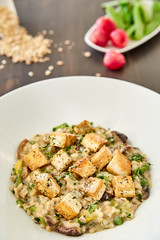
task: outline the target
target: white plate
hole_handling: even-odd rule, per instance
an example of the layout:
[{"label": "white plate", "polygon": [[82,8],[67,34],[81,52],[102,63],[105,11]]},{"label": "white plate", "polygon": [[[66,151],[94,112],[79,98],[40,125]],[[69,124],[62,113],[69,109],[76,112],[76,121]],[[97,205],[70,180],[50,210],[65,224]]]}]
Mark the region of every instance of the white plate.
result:
[{"label": "white plate", "polygon": [[135,219],[124,223],[124,224],[113,229],[107,230],[92,234],[85,234],[78,238],[82,240],[112,239],[125,240],[160,240],[160,234],[159,220],[160,212],[160,176],[159,171],[160,167],[159,158],[160,110],[160,96],[156,93],[152,91],[134,84],[118,80],[106,78],[86,77],[69,77],[47,80],[32,84],[18,89],[5,95],[0,98],[0,167],[1,171],[0,176],[0,190],[1,194],[0,201],[0,240],[29,240],[76,239],[53,232],[48,232],[42,229],[37,225],[33,223],[29,216],[21,209],[17,207],[15,198],[8,189],[10,184],[9,176],[13,164],[16,160],[15,156],[18,143],[25,138],[31,138],[32,134],[49,132],[52,127],[64,122],[71,124],[78,123],[85,119],[101,125],[106,128],[117,130],[126,134],[133,145],[140,147],[143,152],[147,154],[149,162],[152,162],[152,177],[153,185],[149,199],[144,202],[139,208],[136,213]]},{"label": "white plate", "polygon": [[[140,40],[132,40],[130,39],[126,47],[122,48],[118,48],[113,46],[109,41],[109,43],[106,47],[102,47],[98,46],[91,41],[90,38],[92,33],[95,28],[95,25],[93,25],[87,32],[84,37],[84,39],[87,45],[88,45],[92,48],[101,52],[105,52],[104,53],[110,50],[115,50],[120,53],[123,53],[131,50],[141,45],[146,42],[152,38],[160,32],[160,26],[156,28],[153,32],[148,35],[147,35]],[[150,6],[152,3],[152,1],[143,1]]]}]

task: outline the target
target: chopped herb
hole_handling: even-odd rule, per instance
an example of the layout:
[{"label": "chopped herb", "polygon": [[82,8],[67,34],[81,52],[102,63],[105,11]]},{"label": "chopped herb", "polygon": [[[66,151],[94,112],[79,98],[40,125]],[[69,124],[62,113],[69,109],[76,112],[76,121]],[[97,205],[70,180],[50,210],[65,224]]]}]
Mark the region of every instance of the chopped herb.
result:
[{"label": "chopped herb", "polygon": [[33,141],[29,141],[30,144],[34,145],[36,143],[33,139]]},{"label": "chopped herb", "polygon": [[80,145],[83,139],[82,136],[79,140],[78,146],[79,145]]},{"label": "chopped herb", "polygon": [[140,154],[133,154],[130,158],[129,156],[129,160],[132,161],[137,161],[138,162],[143,161],[144,158],[145,157]]},{"label": "chopped herb", "polygon": [[54,142],[55,138],[53,136],[52,138],[52,143],[54,146]]},{"label": "chopped herb", "polygon": [[108,142],[113,144],[115,141],[114,136],[109,137],[107,138]]},{"label": "chopped herb", "polygon": [[138,194],[137,195],[137,199],[140,201],[142,198],[142,194],[140,193]]},{"label": "chopped herb", "polygon": [[78,183],[75,182],[72,184],[76,185]]},{"label": "chopped herb", "polygon": [[94,212],[96,208],[95,204],[96,205],[99,203],[97,202],[96,202],[92,204],[88,207],[88,210],[90,214]]},{"label": "chopped herb", "polygon": [[144,178],[143,177],[140,181],[142,188],[144,188],[148,183],[148,181]]},{"label": "chopped herb", "polygon": [[90,122],[91,126],[93,126],[93,122]]},{"label": "chopped herb", "polygon": [[68,127],[68,124],[66,123],[64,123],[58,126],[53,128],[52,130],[54,133],[57,129],[62,128],[63,129]]},{"label": "chopped herb", "polygon": [[18,186],[22,181],[22,177],[23,169],[19,169],[18,172],[18,177],[16,179],[16,187],[18,187]]},{"label": "chopped herb", "polygon": [[76,197],[74,195],[72,199],[76,199]]},{"label": "chopped herb", "polygon": [[150,170],[150,165],[151,164],[147,163],[145,164],[141,167],[139,171],[141,175],[145,174],[143,173]]},{"label": "chopped herb", "polygon": [[127,216],[127,218],[131,218],[131,214],[126,212]]},{"label": "chopped herb", "polygon": [[31,212],[35,212],[36,211],[36,207],[33,205],[34,206],[30,206],[29,209]]},{"label": "chopped herb", "polygon": [[77,125],[72,125],[72,127],[71,125],[72,129]]},{"label": "chopped herb", "polygon": [[123,224],[123,219],[120,217],[118,217],[114,219],[113,222],[115,225],[119,225]]},{"label": "chopped herb", "polygon": [[77,222],[81,225],[87,225],[89,223],[85,223],[81,221],[78,219],[77,218]]},{"label": "chopped herb", "polygon": [[23,207],[23,203],[25,203],[21,200],[17,200],[16,202],[18,206],[19,205],[22,209]]},{"label": "chopped herb", "polygon": [[52,216],[58,220],[60,220],[60,217],[55,215],[56,216]]},{"label": "chopped herb", "polygon": [[35,217],[34,219],[37,223],[41,222],[45,227],[47,225],[45,221],[42,217]]},{"label": "chopped herb", "polygon": [[42,151],[46,151],[46,149],[50,146],[49,142],[48,144],[43,147],[42,146]]},{"label": "chopped herb", "polygon": [[73,174],[69,171],[69,175],[68,173],[69,177],[73,180],[77,180],[76,179]]},{"label": "chopped herb", "polygon": [[102,175],[98,175],[95,177],[102,179],[107,180],[105,181],[110,181],[108,178]]},{"label": "chopped herb", "polygon": [[44,173],[50,173],[50,171],[46,169],[45,168]]}]

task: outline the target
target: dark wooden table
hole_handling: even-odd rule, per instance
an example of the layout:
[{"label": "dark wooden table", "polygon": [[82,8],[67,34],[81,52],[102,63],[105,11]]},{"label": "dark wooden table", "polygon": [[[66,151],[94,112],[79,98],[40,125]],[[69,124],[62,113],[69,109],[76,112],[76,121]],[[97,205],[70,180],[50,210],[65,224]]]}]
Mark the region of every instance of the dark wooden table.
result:
[{"label": "dark wooden table", "polygon": [[[21,24],[27,28],[28,32],[34,35],[43,30],[54,30],[55,34],[51,37],[55,43],[62,45],[64,48],[64,53],[59,53],[52,45],[52,53],[50,56],[50,61],[46,63],[40,63],[27,66],[23,63],[13,64],[10,59],[1,56],[0,61],[5,58],[7,61],[6,69],[0,70],[0,96],[14,89],[34,82],[43,80],[48,78],[52,78],[64,76],[83,75],[94,75],[101,72],[101,76],[121,79],[141,85],[160,93],[160,34],[141,46],[125,54],[127,61],[127,63],[123,69],[116,71],[111,71],[105,68],[102,62],[104,54],[91,49],[91,48],[86,45],[83,39],[85,32],[87,31],[97,18],[104,14],[104,13],[100,6],[103,0],[34,0],[15,0],[15,3]],[[54,65],[55,68],[51,75],[47,77],[44,74],[49,65]],[[72,49],[68,49],[68,47],[64,46],[64,41],[68,39],[75,44]],[[91,51],[92,54],[91,58],[85,58],[82,53],[85,51]],[[56,60],[64,60],[64,66],[56,66]],[[28,74],[29,70],[34,72],[34,77],[29,77]]]}]

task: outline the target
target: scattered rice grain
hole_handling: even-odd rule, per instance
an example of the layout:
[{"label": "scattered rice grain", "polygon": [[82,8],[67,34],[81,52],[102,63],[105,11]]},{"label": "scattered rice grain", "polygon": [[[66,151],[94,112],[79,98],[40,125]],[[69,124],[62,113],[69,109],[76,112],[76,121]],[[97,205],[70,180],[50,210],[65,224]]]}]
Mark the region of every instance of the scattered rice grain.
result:
[{"label": "scattered rice grain", "polygon": [[64,43],[66,46],[70,45],[71,43],[71,41],[69,40],[65,40]]},{"label": "scattered rice grain", "polygon": [[46,70],[45,72],[45,76],[49,76],[52,72],[50,70]]},{"label": "scattered rice grain", "polygon": [[63,52],[63,48],[62,47],[58,47],[57,51],[61,53]]},{"label": "scattered rice grain", "polygon": [[92,54],[90,53],[92,52],[86,51],[84,53],[83,51],[83,56],[87,58],[91,57]]},{"label": "scattered rice grain", "polygon": [[96,73],[95,76],[100,77],[101,77],[101,73]]},{"label": "scattered rice grain", "polygon": [[65,63],[61,60],[60,60],[55,63],[59,66],[63,66],[64,64]]},{"label": "scattered rice grain", "polygon": [[4,58],[1,62],[4,66],[7,62]]},{"label": "scattered rice grain", "polygon": [[54,66],[52,65],[51,64],[48,68],[48,70],[52,71],[53,69],[54,71]]},{"label": "scattered rice grain", "polygon": [[6,67],[4,65],[0,65],[0,70],[2,70]]},{"label": "scattered rice grain", "polygon": [[33,77],[34,75],[34,74],[31,70],[29,73],[28,71],[28,76]]}]

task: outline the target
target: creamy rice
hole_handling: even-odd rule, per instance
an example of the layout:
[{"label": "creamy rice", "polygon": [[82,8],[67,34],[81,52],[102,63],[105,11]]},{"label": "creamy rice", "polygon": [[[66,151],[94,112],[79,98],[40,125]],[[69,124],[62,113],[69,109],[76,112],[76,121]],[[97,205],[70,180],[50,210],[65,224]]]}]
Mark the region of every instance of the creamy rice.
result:
[{"label": "creamy rice", "polygon": [[[134,184],[135,194],[133,197],[116,197],[112,182],[115,175],[106,170],[106,165],[101,170],[97,169],[93,175],[83,178],[75,174],[71,170],[75,163],[81,158],[86,158],[90,161],[95,153],[82,145],[82,140],[88,132],[84,134],[77,134],[74,129],[75,126],[69,126],[66,124],[61,124],[63,125],[53,128],[52,132],[72,134],[76,136],[76,141],[71,146],[63,148],[72,159],[72,163],[64,171],[60,172],[51,164],[51,159],[62,148],[50,145],[50,133],[42,134],[38,134],[32,137],[29,141],[27,140],[22,141],[18,148],[17,155],[17,163],[14,164],[10,178],[12,182],[10,189],[17,200],[17,203],[19,207],[23,208],[33,221],[48,231],[57,231],[67,235],[77,236],[86,233],[92,233],[106,229],[112,228],[134,218],[135,212],[140,204],[149,197],[149,192],[151,187],[150,172],[150,164],[147,162],[146,155],[141,152],[140,149],[133,147],[127,143],[127,137],[123,134],[100,127],[93,127],[93,123],[91,132],[95,133],[101,136],[107,141],[105,144],[113,156],[118,148],[123,155],[127,157],[131,164],[131,176]],[[72,193],[74,197],[81,204],[81,208],[78,214],[70,220],[66,219],[54,209],[68,193]],[[60,193],[53,198],[48,197],[41,193],[37,187],[35,180],[41,173],[48,173],[56,182],[60,187]],[[91,177],[98,179],[102,179],[106,189],[101,199],[97,200],[91,196],[88,196],[85,191],[86,181]],[[38,148],[48,161],[48,165],[43,166],[35,170],[31,171],[24,161],[24,157],[32,151]]]}]

